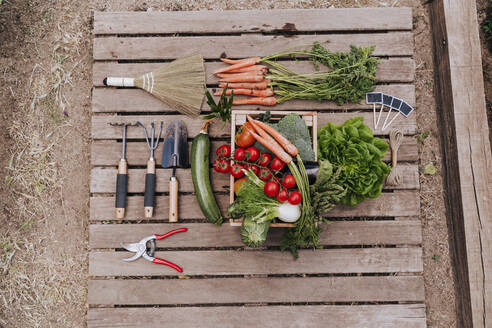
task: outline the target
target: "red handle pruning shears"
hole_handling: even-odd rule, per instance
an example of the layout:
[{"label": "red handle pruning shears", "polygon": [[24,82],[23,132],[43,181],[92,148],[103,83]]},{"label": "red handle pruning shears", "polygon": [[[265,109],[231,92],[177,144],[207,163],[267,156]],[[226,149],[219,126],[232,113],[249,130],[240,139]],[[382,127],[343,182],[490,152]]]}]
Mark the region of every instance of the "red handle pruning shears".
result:
[{"label": "red handle pruning shears", "polygon": [[[181,228],[172,230],[164,234],[155,234],[148,237],[144,238],[140,241],[138,243],[126,244],[121,243],[121,246],[127,250],[136,253],[133,257],[129,258],[123,259],[123,261],[130,262],[142,257],[151,262],[168,266],[174,269],[179,272],[183,272],[182,268],[175,264],[166,260],[154,257],[155,247],[155,240],[160,240],[170,236],[177,233],[185,232],[189,229],[186,228]],[[151,245],[150,248],[146,246],[149,241]]]}]

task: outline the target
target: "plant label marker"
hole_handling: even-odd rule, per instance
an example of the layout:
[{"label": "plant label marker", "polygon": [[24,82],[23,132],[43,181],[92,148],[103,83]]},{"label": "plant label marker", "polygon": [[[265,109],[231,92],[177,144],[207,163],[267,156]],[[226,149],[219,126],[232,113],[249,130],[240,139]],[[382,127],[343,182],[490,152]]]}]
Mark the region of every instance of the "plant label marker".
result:
[{"label": "plant label marker", "polygon": [[376,124],[375,123],[375,128],[376,130],[378,126],[381,118],[381,115],[385,106],[388,107],[390,107],[393,99],[393,96],[389,95],[383,93],[382,105],[381,106]]},{"label": "plant label marker", "polygon": [[382,131],[384,131],[389,125],[388,126],[386,125],[391,114],[392,109],[396,110],[397,112],[395,115],[397,116],[399,113],[399,108],[400,108],[402,103],[404,101],[398,98],[394,97],[390,106],[390,108],[383,124]]},{"label": "plant label marker", "polygon": [[403,100],[397,114],[394,116],[386,126],[383,126],[383,131],[390,126],[395,119],[401,114],[407,118],[414,109],[413,107],[404,101]]},{"label": "plant label marker", "polygon": [[373,117],[374,127],[376,130],[376,104],[382,104],[383,97],[383,93],[379,92],[369,92],[371,93],[366,93],[366,104],[373,104]]}]

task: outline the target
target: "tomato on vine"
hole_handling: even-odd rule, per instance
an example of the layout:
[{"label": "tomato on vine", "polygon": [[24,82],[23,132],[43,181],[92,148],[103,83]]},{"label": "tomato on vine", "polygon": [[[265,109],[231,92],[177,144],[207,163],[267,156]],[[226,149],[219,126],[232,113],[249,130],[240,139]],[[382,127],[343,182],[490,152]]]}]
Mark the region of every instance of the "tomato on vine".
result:
[{"label": "tomato on vine", "polygon": [[219,158],[230,157],[231,155],[231,148],[229,145],[225,144],[217,148],[216,153]]},{"label": "tomato on vine", "polygon": [[250,147],[249,147],[245,150],[246,154],[246,160],[251,161],[249,162],[254,162],[259,158],[260,154],[257,148],[252,146]]}]

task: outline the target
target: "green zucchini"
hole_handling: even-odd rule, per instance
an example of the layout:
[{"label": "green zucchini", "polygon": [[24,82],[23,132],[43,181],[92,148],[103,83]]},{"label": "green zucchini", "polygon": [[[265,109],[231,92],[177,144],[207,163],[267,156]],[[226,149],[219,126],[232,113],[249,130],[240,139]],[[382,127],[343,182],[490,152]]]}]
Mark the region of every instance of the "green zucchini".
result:
[{"label": "green zucchini", "polygon": [[191,151],[191,167],[193,184],[198,203],[202,212],[208,221],[217,225],[221,225],[223,220],[220,210],[213,193],[210,178],[210,163],[209,159],[210,145],[210,139],[208,133],[208,126],[210,122],[208,120],[203,126],[201,131],[193,140]]}]

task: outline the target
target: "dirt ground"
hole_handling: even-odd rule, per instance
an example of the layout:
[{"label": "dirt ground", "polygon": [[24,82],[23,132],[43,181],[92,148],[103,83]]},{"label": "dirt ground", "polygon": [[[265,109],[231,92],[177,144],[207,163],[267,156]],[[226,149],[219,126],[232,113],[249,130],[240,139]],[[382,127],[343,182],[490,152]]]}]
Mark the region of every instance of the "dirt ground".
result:
[{"label": "dirt ground", "polygon": [[[484,78],[484,84],[487,108],[489,128],[489,137],[492,145],[492,39],[487,42],[485,34],[482,28],[480,28],[480,37],[482,45],[482,62]],[[492,7],[492,4],[490,0],[477,0],[477,13],[479,24],[481,24],[486,17],[487,11],[487,7]]]},{"label": "dirt ground", "polygon": [[416,114],[420,132],[419,139],[420,167],[432,163],[437,169],[437,175],[421,175],[421,219],[423,227],[424,271],[428,326],[449,328],[456,326],[454,282],[443,198],[440,142],[433,91],[433,63],[428,8],[417,0],[375,0],[333,1],[304,0],[222,1],[210,0],[188,1],[148,1],[136,0],[72,1],[0,0],[0,152],[0,246],[0,327],[84,327],[87,307],[89,177],[91,70],[91,45],[92,11],[186,10],[205,10],[344,7],[375,6],[410,6],[414,8],[414,22],[417,100]]}]

